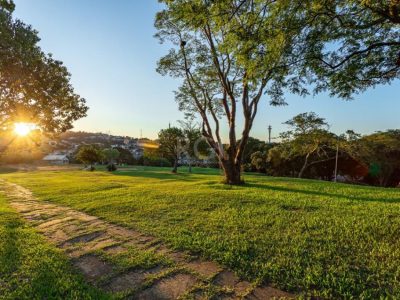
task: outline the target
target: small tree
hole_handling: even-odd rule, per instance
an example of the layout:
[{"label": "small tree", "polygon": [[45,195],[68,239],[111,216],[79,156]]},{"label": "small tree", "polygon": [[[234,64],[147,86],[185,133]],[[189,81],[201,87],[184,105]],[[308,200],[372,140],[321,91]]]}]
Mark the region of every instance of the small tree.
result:
[{"label": "small tree", "polygon": [[106,158],[108,163],[115,163],[115,160],[120,156],[120,152],[116,149],[110,148],[108,149],[103,149],[103,153],[105,158]]},{"label": "small tree", "polygon": [[117,159],[118,163],[122,163],[126,164],[131,165],[135,164],[135,159],[130,151],[126,149],[119,147],[117,147],[113,149],[116,149],[119,153],[119,155]]},{"label": "small tree", "polygon": [[90,170],[93,171],[95,168],[93,166],[94,163],[99,162],[103,159],[103,155],[102,153],[96,146],[92,145],[87,145],[80,147],[80,148],[76,156],[76,159],[81,162],[85,164],[90,166]]},{"label": "small tree", "polygon": [[187,157],[189,168],[189,173],[193,172],[192,171],[192,162],[196,154],[196,148],[195,150],[196,145],[196,142],[202,137],[200,127],[195,124],[194,124],[193,120],[188,120],[186,121],[179,121],[180,124],[182,129],[182,133],[184,134],[186,145],[186,149],[185,153]]},{"label": "small tree", "polygon": [[107,167],[109,171],[114,171],[117,169],[115,165],[115,160],[120,156],[120,152],[116,149],[110,148],[108,149],[104,149],[102,152],[103,156],[107,159],[108,166]]},{"label": "small tree", "polygon": [[183,132],[180,128],[174,127],[169,127],[171,128],[161,130],[158,135],[159,139],[159,152],[173,164],[173,168],[172,172],[177,174],[178,162],[181,156],[184,151],[185,141],[185,136]]},{"label": "small tree", "polygon": [[308,167],[331,160],[335,158],[331,150],[334,150],[338,139],[334,134],[328,131],[328,125],[324,119],[317,116],[314,112],[310,113],[303,113],[296,116],[284,123],[290,126],[292,129],[281,134],[282,144],[279,146],[282,152],[282,156],[288,158],[299,157],[297,156],[303,157],[303,163],[301,168],[298,173],[298,177],[301,178]]}]

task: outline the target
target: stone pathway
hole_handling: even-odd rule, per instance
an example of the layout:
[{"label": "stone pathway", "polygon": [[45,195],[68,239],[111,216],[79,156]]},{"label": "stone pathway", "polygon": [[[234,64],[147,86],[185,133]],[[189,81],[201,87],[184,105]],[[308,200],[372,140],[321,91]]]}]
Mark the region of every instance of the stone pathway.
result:
[{"label": "stone pathway", "polygon": [[[256,286],[246,281],[241,280],[231,271],[213,262],[204,260],[187,254],[170,249],[154,237],[146,235],[134,230],[108,223],[98,218],[70,208],[36,200],[29,190],[11,183],[1,182],[13,207],[53,244],[62,249],[71,260],[72,264],[84,275],[87,281],[108,292],[124,299],[225,299],[288,299],[296,296],[268,286]],[[118,267],[115,261],[106,258],[121,255],[128,252],[133,247],[138,251],[163,258],[170,263],[145,268],[141,267],[125,268]]]}]

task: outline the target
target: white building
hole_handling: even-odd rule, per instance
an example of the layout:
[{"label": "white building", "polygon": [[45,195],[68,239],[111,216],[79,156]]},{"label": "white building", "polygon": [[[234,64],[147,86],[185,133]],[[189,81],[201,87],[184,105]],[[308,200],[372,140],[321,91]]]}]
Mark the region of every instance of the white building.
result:
[{"label": "white building", "polygon": [[69,162],[69,160],[66,154],[50,154],[46,156],[42,159],[42,160],[47,163],[57,165],[61,165],[68,164]]}]

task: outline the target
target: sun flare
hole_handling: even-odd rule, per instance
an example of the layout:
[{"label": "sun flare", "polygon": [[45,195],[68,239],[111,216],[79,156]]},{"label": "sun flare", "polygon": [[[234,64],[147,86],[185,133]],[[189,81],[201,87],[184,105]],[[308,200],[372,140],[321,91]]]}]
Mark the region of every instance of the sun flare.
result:
[{"label": "sun flare", "polygon": [[29,123],[20,122],[14,124],[14,132],[19,136],[23,137],[28,135],[31,131],[35,129],[35,124]]}]

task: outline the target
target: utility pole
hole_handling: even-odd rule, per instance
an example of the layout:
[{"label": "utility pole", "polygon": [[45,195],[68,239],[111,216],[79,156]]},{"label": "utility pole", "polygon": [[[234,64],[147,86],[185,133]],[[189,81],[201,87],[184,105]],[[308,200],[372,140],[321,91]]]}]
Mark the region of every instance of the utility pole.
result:
[{"label": "utility pole", "polygon": [[338,161],[339,145],[339,141],[337,141],[336,153],[335,166],[334,182],[337,182]]},{"label": "utility pole", "polygon": [[271,143],[271,134],[272,128],[270,124],[268,127],[268,141],[270,145]]}]

